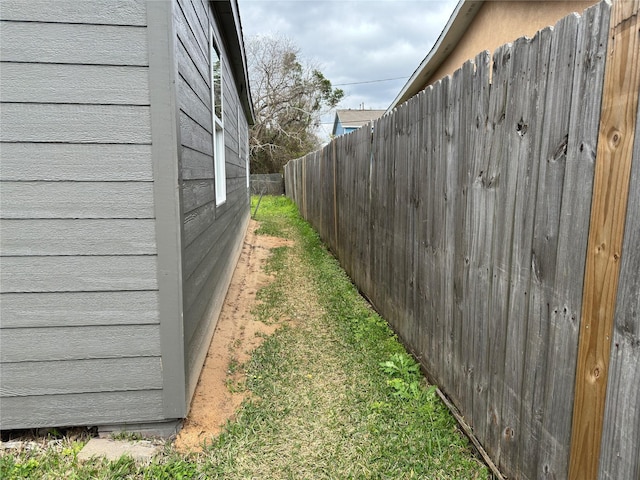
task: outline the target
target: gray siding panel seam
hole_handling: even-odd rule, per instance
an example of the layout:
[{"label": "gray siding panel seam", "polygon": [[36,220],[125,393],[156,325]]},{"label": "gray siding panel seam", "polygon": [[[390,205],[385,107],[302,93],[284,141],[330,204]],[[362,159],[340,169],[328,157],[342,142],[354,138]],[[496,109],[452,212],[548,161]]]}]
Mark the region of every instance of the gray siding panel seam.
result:
[{"label": "gray siding panel seam", "polygon": [[4,104],[31,105],[45,105],[68,106],[72,105],[75,106],[83,105],[98,106],[111,106],[134,107],[138,107],[142,106],[146,107],[150,106],[149,102],[139,103],[114,103],[78,101],[72,102],[68,102],[40,101],[16,100],[9,102],[1,102]]},{"label": "gray siding panel seam", "polygon": [[1,19],[0,23],[5,24],[29,24],[31,25],[35,24],[46,25],[63,25],[78,26],[121,27],[134,28],[147,29],[146,25],[134,25],[122,23],[101,23],[79,22],[57,22],[34,20],[21,20]]},{"label": "gray siding panel seam", "polygon": [[30,60],[0,60],[1,65],[11,64],[20,65],[33,65],[56,66],[54,65],[63,66],[72,66],[70,67],[79,66],[104,67],[117,67],[140,68],[148,68],[148,65],[142,64],[119,63],[115,62],[111,63],[103,63],[95,62],[91,63],[85,62],[76,62],[72,63],[56,61],[42,61],[34,62]]},{"label": "gray siding panel seam", "polygon": [[[5,294],[18,295],[29,295],[41,293],[52,294],[62,294],[85,293],[97,294],[102,293],[126,293],[135,292],[139,293],[146,292],[157,292],[159,289],[150,288],[152,289],[144,288],[139,289],[120,289],[98,290],[50,290],[16,291],[5,291],[1,292],[4,297]],[[132,323],[129,325],[138,325],[138,323]],[[2,329],[8,328],[3,325]],[[12,258],[3,256],[2,258]],[[14,257],[17,258],[25,258],[23,257]],[[23,327],[15,327],[19,329]],[[46,329],[50,327],[42,327]]]}]

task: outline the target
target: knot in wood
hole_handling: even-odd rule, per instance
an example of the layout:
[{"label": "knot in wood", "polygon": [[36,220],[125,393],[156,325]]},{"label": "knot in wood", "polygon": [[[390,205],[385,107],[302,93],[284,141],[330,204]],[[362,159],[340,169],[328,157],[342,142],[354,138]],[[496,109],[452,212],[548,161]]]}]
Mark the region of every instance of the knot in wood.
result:
[{"label": "knot in wood", "polygon": [[608,136],[608,142],[611,149],[616,149],[620,144],[622,140],[622,134],[618,129],[614,128],[612,128],[609,133]]}]

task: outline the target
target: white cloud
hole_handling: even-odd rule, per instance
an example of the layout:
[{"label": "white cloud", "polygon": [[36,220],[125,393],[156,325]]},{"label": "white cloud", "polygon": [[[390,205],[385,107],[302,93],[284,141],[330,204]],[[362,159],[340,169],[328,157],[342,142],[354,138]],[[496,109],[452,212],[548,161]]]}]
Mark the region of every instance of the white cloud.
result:
[{"label": "white cloud", "polygon": [[340,86],[348,96],[341,102],[340,108],[359,108],[362,103],[368,108],[387,108],[434,44],[456,5],[457,0],[239,0],[244,36],[262,34],[283,35],[288,37],[299,47],[304,58],[317,64],[326,77],[334,84],[361,82],[399,77],[404,79],[384,82]]}]

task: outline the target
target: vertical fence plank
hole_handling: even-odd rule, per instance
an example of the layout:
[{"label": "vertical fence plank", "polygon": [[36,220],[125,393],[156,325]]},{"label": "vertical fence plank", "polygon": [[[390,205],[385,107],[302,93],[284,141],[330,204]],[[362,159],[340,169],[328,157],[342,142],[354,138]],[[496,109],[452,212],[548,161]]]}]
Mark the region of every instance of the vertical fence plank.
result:
[{"label": "vertical fence plank", "polygon": [[421,115],[420,134],[421,142],[417,162],[417,176],[419,184],[418,190],[416,191],[418,207],[416,215],[416,242],[417,246],[416,257],[416,309],[419,313],[418,320],[418,330],[420,338],[416,348],[422,355],[422,363],[432,377],[436,378],[437,367],[431,343],[433,336],[433,321],[434,315],[431,274],[432,264],[428,240],[431,223],[430,213],[432,206],[430,195],[431,188],[430,181],[430,175],[433,145],[432,140],[432,123],[434,107],[434,87],[429,87],[415,98],[421,105]]},{"label": "vertical fence plank", "polygon": [[616,308],[605,413],[599,476],[602,480],[612,480],[626,478],[640,478],[640,455],[638,451],[640,439],[640,318],[638,314],[640,308],[640,255],[633,255],[640,244],[640,177],[640,124],[637,120],[640,116],[640,104],[636,119],[635,142],[628,204],[623,247],[619,289]]},{"label": "vertical fence plank", "polygon": [[393,165],[389,182],[392,188],[390,230],[390,253],[388,266],[389,275],[395,280],[388,285],[390,293],[389,300],[391,309],[389,318],[394,318],[394,327],[401,337],[406,340],[405,321],[402,302],[404,298],[404,291],[406,287],[406,256],[404,238],[407,226],[406,221],[406,204],[407,162],[406,146],[407,130],[407,119],[408,103],[399,106],[394,119],[393,145],[390,150],[389,163]]},{"label": "vertical fence plank", "polygon": [[494,459],[498,462],[500,458],[500,439],[502,434],[501,409],[501,402],[503,387],[505,347],[506,343],[506,305],[505,298],[508,298],[508,281],[505,274],[508,269],[507,246],[511,238],[512,214],[509,213],[511,197],[509,190],[513,183],[509,170],[508,153],[505,143],[507,125],[513,123],[513,119],[506,121],[506,110],[508,99],[511,94],[512,44],[507,44],[497,49],[493,57],[493,73],[490,103],[490,131],[488,135],[490,143],[486,151],[486,167],[481,175],[484,188],[494,189],[492,218],[488,218],[491,230],[491,244],[486,246],[490,253],[490,264],[487,297],[487,327],[492,336],[488,351],[489,383],[487,391],[487,429],[484,436]]},{"label": "vertical fence plank", "polygon": [[525,478],[535,478],[535,463],[525,459],[535,458],[540,446],[532,432],[536,413],[531,408],[530,394],[536,391],[545,375],[544,366],[537,355],[545,338],[539,334],[539,341],[530,336],[535,334],[536,326],[542,329],[545,323],[536,307],[537,305],[531,293],[532,285],[535,280],[535,269],[532,262],[534,237],[537,228],[535,221],[538,210],[537,200],[542,201],[537,195],[539,189],[538,176],[546,161],[541,152],[542,140],[549,130],[554,130],[558,126],[545,121],[545,94],[548,87],[549,59],[552,37],[552,30],[548,28],[537,33],[531,44],[527,74],[529,85],[523,96],[529,99],[526,114],[515,128],[518,136],[527,143],[520,153],[519,163],[521,170],[520,176],[524,179],[521,192],[522,202],[520,209],[520,226],[516,234],[518,248],[516,256],[516,268],[512,273],[521,278],[513,292],[512,301],[514,315],[511,320],[512,332],[517,332],[517,347],[512,349],[510,360],[516,363],[511,380],[519,382],[518,399],[511,399],[511,414],[519,417],[516,422],[518,440],[517,445],[511,445],[511,462],[519,467]]},{"label": "vertical fence plank", "polygon": [[414,273],[415,250],[414,246],[415,232],[415,212],[416,208],[415,195],[415,158],[416,144],[419,130],[418,119],[419,102],[416,97],[407,102],[407,113],[406,120],[407,124],[406,153],[406,202],[404,206],[406,213],[406,230],[403,238],[405,254],[405,273],[406,277],[405,284],[406,288],[402,291],[404,310],[402,314],[405,319],[405,338],[410,344],[416,338],[415,323],[414,287],[415,283]]},{"label": "vertical fence plank", "polygon": [[485,170],[485,146],[489,144],[488,139],[490,84],[489,78],[491,58],[489,52],[483,52],[475,58],[476,73],[472,89],[472,97],[477,110],[475,117],[471,119],[475,126],[475,136],[469,159],[470,177],[467,191],[468,217],[466,235],[468,235],[466,263],[469,269],[469,279],[466,288],[468,295],[466,310],[472,342],[470,349],[473,370],[472,397],[472,409],[469,414],[475,432],[482,435],[486,432],[487,408],[487,391],[489,383],[488,354],[492,338],[487,327],[487,297],[489,276],[491,232],[490,223],[493,213],[493,190],[485,187],[483,180]]},{"label": "vertical fence plank", "polygon": [[444,234],[445,210],[444,200],[446,153],[446,141],[444,137],[446,110],[451,79],[448,75],[437,83],[437,88],[433,90],[435,95],[434,113],[432,123],[432,141],[435,149],[430,164],[431,168],[430,201],[432,208],[430,216],[430,236],[428,243],[431,256],[431,281],[433,288],[431,301],[434,303],[433,334],[431,341],[432,350],[439,374],[438,383],[445,386],[444,391],[450,390],[450,385],[447,381],[448,373],[445,358],[445,353],[448,346],[445,331],[446,326],[444,322],[445,310],[444,294],[446,281],[443,274],[444,262]]},{"label": "vertical fence plank", "polygon": [[408,239],[411,251],[408,272],[411,276],[409,283],[410,289],[407,293],[407,301],[411,307],[408,317],[411,330],[412,348],[418,359],[422,364],[423,357],[422,350],[417,346],[421,344],[421,333],[422,313],[420,293],[418,260],[421,248],[420,231],[420,190],[421,186],[420,171],[420,156],[424,145],[423,128],[424,113],[423,108],[423,94],[413,97],[411,119],[413,126],[410,151],[411,161],[409,167],[410,186],[411,232]]},{"label": "vertical fence plank", "polygon": [[[545,338],[546,348],[538,354],[541,362],[547,364],[543,387],[533,386],[531,411],[535,412],[533,435],[539,446],[534,463],[541,478],[565,478],[568,474],[568,469],[572,403],[573,392],[572,388],[577,350],[577,327],[581,303],[590,204],[602,85],[604,48],[608,27],[608,6],[603,3],[587,12],[581,20],[576,43],[575,66],[572,87],[560,85],[548,86],[550,98],[546,105],[555,107],[557,101],[554,96],[562,90],[571,90],[571,108],[561,197],[559,219],[554,221],[546,202],[546,190],[555,189],[553,169],[546,171],[541,179],[542,188],[538,196],[536,235],[534,239],[534,254],[539,263],[532,287],[532,309],[539,309],[532,313],[532,318],[541,318],[540,333]],[[548,143],[544,156],[552,159],[558,139]],[[557,231],[557,242],[547,239],[550,227],[552,232]],[[556,261],[548,254],[556,249]],[[535,357],[535,342],[529,352]],[[555,221],[559,223],[557,229],[552,226]]]},{"label": "vertical fence plank", "polygon": [[472,61],[467,61],[462,68],[461,92],[455,95],[459,98],[458,132],[460,143],[456,160],[457,167],[456,204],[456,221],[454,229],[454,299],[455,355],[458,367],[457,392],[461,410],[468,412],[468,422],[473,425],[473,396],[474,360],[472,356],[473,338],[473,325],[467,308],[470,292],[470,269],[468,260],[470,239],[469,227],[473,213],[469,208],[469,190],[472,179],[473,147],[478,136],[476,125],[477,111],[482,102],[481,96],[478,103],[474,94],[475,79],[478,74],[476,64]]},{"label": "vertical fence plank", "polygon": [[513,169],[514,180],[512,193],[507,198],[508,202],[513,203],[511,235],[510,242],[510,255],[508,266],[508,295],[506,299],[506,329],[504,383],[502,392],[500,417],[501,431],[500,461],[509,473],[514,473],[527,426],[521,424],[520,419],[522,391],[524,380],[524,356],[527,342],[525,337],[528,320],[528,293],[530,280],[531,254],[531,242],[535,209],[535,194],[539,158],[535,151],[541,122],[537,115],[542,109],[536,110],[538,74],[546,72],[538,67],[538,52],[541,46],[539,34],[532,39],[521,38],[514,42],[512,49],[512,65],[510,90],[506,117],[507,133],[506,141]]},{"label": "vertical fence plank", "polygon": [[618,1],[612,7],[607,62],[605,73],[601,120],[599,134],[584,287],[576,382],[569,477],[573,479],[587,479],[596,478],[599,462],[612,331],[626,211],[640,80],[640,66],[637,56],[640,46],[638,31],[638,13],[640,0]]},{"label": "vertical fence plank", "polygon": [[459,329],[460,317],[456,302],[456,280],[455,260],[457,253],[456,228],[460,226],[459,221],[464,221],[461,217],[458,184],[458,177],[461,161],[459,157],[463,151],[463,128],[460,124],[460,118],[461,98],[463,89],[463,70],[458,69],[452,76],[446,106],[446,112],[444,120],[444,133],[445,145],[444,170],[445,180],[442,193],[444,205],[444,223],[442,227],[442,244],[445,278],[443,299],[445,306],[443,318],[445,347],[444,356],[449,386],[448,391],[451,397],[456,403],[460,405],[461,394],[459,382],[461,376],[462,366],[459,354]]}]

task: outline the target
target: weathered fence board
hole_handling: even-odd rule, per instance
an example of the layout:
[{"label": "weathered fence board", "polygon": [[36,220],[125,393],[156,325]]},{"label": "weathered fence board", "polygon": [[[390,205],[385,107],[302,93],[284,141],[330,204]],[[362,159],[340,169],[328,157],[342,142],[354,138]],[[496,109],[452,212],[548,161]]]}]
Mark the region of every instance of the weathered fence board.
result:
[{"label": "weathered fence board", "polygon": [[493,190],[484,187],[483,176],[485,171],[483,150],[485,134],[488,125],[490,90],[489,86],[490,56],[487,51],[476,57],[474,62],[476,70],[472,91],[472,97],[477,110],[475,117],[468,118],[472,123],[469,135],[473,131],[476,137],[470,140],[472,147],[469,159],[469,182],[466,193],[468,205],[468,210],[465,233],[468,237],[464,262],[469,270],[469,281],[464,287],[466,294],[465,308],[469,323],[469,334],[473,340],[470,349],[470,368],[471,407],[467,416],[477,432],[484,432],[486,428],[487,399],[486,394],[489,382],[488,359],[486,347],[491,337],[486,324],[482,319],[486,318],[487,312],[486,296],[488,291],[489,273],[489,246],[491,241],[489,225],[486,215],[490,215],[493,210]]},{"label": "weathered fence board", "polygon": [[[486,295],[487,327],[490,334],[487,344],[483,347],[488,358],[489,381],[486,394],[487,402],[485,440],[488,451],[499,464],[502,428],[500,400],[502,396],[504,380],[504,359],[506,344],[506,315],[508,292],[508,281],[505,277],[508,269],[508,248],[511,238],[511,220],[513,213],[506,212],[513,205],[506,191],[513,182],[513,178],[509,176],[509,163],[506,159],[508,153],[506,140],[508,136],[506,117],[508,104],[511,93],[512,46],[508,44],[498,49],[493,56],[493,72],[490,101],[489,121],[492,128],[484,155],[488,158],[483,186],[493,191],[493,215],[487,218],[487,228],[491,229],[491,243],[486,245],[489,257],[488,288]],[[504,434],[510,436],[511,432],[505,429]],[[509,120],[511,127],[513,120],[512,115]]]},{"label": "weathered fence board", "polygon": [[[483,53],[369,126],[337,139],[322,150],[291,162],[284,168],[287,192],[340,260],[348,274],[414,352],[429,375],[452,400],[492,458],[510,478],[566,478],[569,474],[578,338],[593,185],[611,6],[604,2],[579,15],[566,16],[557,25],[498,48],[494,54]],[[634,170],[627,225],[617,316],[606,414],[611,421],[604,434],[607,444],[600,459],[600,478],[636,478],[640,469],[637,384],[638,356],[636,322],[631,318],[638,308],[637,263],[638,222],[633,216],[639,207],[640,169]],[[626,59],[629,71],[638,68],[638,53]],[[640,144],[636,138],[636,158]]]}]

